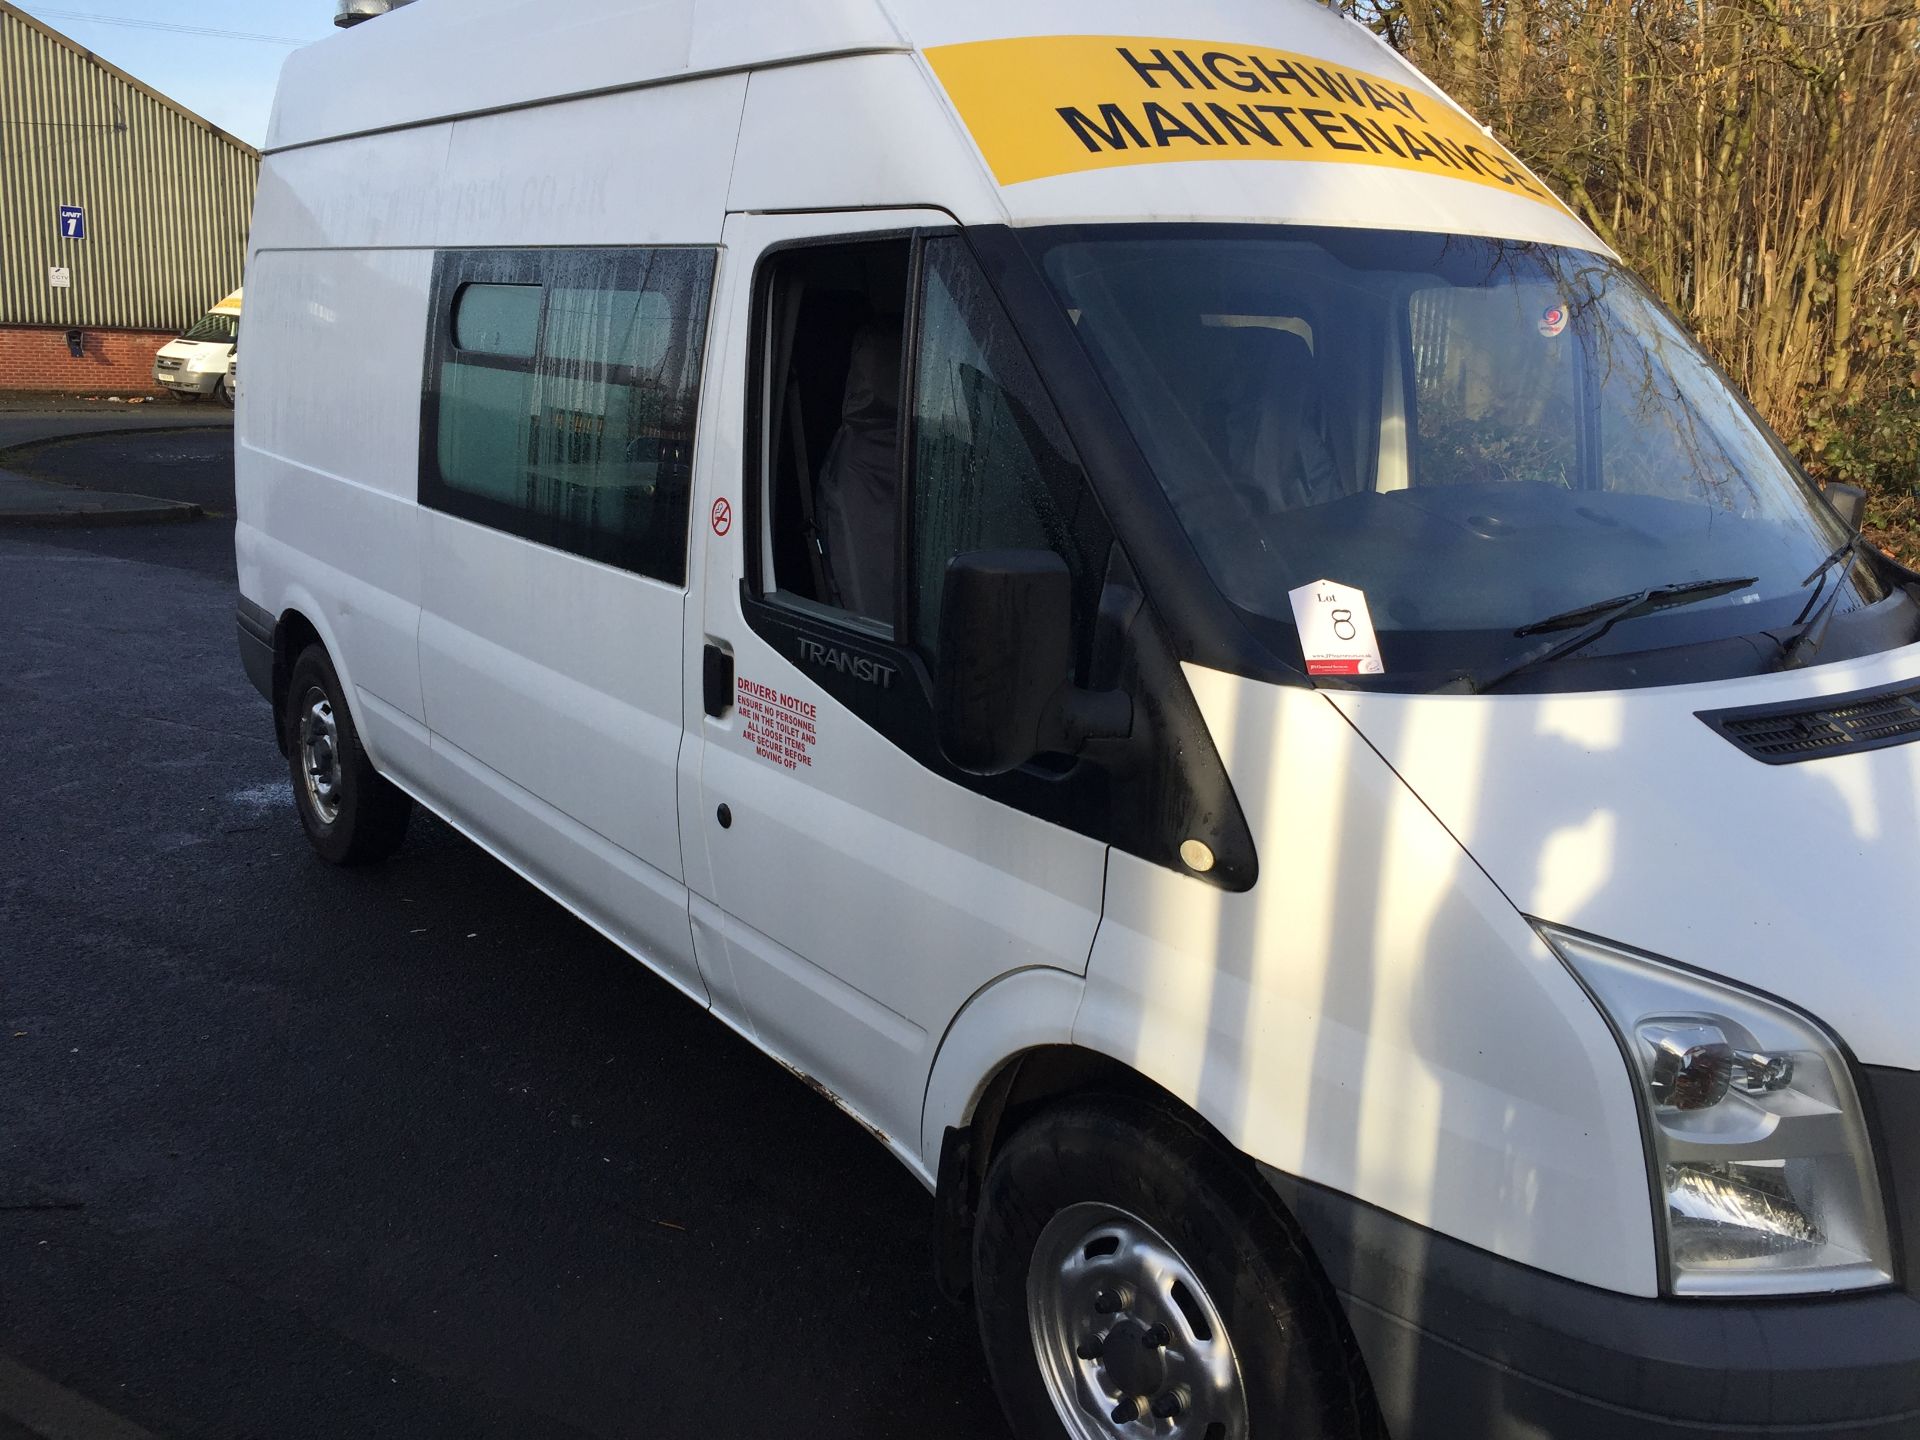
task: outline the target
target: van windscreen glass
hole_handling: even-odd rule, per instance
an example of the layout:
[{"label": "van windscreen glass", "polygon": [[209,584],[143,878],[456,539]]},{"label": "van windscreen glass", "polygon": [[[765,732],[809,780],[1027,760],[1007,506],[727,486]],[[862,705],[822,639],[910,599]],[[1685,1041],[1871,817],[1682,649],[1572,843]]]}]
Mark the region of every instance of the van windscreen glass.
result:
[{"label": "van windscreen glass", "polygon": [[237,315],[209,312],[196,321],[180,338],[187,341],[226,344],[236,344],[239,320]]},{"label": "van windscreen glass", "polygon": [[[1380,231],[1166,224],[1061,228],[1030,233],[1052,287],[1204,562],[1226,597],[1262,630],[1292,630],[1289,591],[1323,578],[1364,590],[1389,675],[1494,666],[1530,646],[1513,632],[1551,615],[1660,586],[1721,577],[1756,577],[1758,583],[1716,598],[1624,621],[1586,653],[1618,653],[1718,639],[1791,624],[1807,597],[1807,575],[1846,537],[1844,528],[1694,342],[1623,268],[1598,254],[1528,242]],[[1886,593],[1867,566],[1855,567],[1843,612]]]}]

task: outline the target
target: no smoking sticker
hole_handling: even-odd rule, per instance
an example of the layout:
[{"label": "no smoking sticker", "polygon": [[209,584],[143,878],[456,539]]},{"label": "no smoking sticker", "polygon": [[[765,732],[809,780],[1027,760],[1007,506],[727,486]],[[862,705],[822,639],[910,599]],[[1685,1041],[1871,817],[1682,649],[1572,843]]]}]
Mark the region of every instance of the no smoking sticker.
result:
[{"label": "no smoking sticker", "polygon": [[732,512],[730,503],[725,497],[715,500],[711,513],[711,523],[715,535],[723,537],[729,533],[732,521]]},{"label": "no smoking sticker", "polygon": [[1288,592],[1299,633],[1308,675],[1375,675],[1385,673],[1364,591],[1323,579]]}]

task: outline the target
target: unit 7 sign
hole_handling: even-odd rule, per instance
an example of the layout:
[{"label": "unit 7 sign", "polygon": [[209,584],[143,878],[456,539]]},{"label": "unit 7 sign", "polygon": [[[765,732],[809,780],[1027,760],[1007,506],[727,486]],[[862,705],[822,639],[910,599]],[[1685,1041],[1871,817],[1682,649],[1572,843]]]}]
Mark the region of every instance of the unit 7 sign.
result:
[{"label": "unit 7 sign", "polygon": [[82,206],[59,206],[59,232],[62,238],[72,240],[83,240],[87,238],[85,212]]}]

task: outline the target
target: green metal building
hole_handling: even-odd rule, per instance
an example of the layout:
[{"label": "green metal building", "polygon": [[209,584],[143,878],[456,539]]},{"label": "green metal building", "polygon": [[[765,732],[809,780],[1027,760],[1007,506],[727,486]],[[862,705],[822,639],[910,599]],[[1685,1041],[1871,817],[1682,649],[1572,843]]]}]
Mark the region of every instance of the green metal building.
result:
[{"label": "green metal building", "polygon": [[0,0],[0,390],[150,390],[153,351],[240,284],[260,153],[5,1]]}]

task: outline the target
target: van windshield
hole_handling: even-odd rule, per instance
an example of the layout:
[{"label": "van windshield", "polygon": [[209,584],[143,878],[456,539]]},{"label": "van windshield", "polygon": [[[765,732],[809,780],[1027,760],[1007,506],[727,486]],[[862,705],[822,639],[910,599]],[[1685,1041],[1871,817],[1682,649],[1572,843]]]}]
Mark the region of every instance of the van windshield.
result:
[{"label": "van windshield", "polygon": [[[1528,242],[1415,233],[1268,226],[1077,226],[1032,232],[1042,266],[1197,550],[1227,598],[1265,628],[1292,626],[1289,591],[1322,579],[1364,590],[1388,673],[1450,671],[1494,664],[1527,647],[1513,632],[1561,612],[1657,587],[1728,577],[1757,577],[1753,586],[1624,622],[1590,653],[1641,651],[1789,626],[1806,602],[1808,574],[1846,538],[1846,530],[1697,346],[1624,268],[1595,253]],[[1881,598],[1885,587],[1859,565],[1841,611]]]},{"label": "van windshield", "polygon": [[203,316],[179,338],[190,341],[232,344],[237,342],[238,316],[215,312],[209,312]]}]

